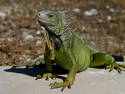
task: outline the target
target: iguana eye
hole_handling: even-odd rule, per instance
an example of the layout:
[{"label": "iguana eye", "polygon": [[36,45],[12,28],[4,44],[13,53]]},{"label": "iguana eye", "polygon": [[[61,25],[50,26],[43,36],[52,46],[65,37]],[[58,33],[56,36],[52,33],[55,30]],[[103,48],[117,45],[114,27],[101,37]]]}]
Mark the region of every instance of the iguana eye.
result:
[{"label": "iguana eye", "polygon": [[53,17],[53,14],[49,14],[48,16],[51,17]]}]

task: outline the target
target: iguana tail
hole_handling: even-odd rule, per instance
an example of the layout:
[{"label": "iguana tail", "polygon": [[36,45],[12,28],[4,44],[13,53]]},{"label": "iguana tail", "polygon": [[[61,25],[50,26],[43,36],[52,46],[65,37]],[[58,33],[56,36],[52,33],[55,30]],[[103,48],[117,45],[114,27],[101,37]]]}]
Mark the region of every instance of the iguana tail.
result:
[{"label": "iguana tail", "polygon": [[125,62],[125,56],[120,56],[112,55],[112,56],[116,62]]}]

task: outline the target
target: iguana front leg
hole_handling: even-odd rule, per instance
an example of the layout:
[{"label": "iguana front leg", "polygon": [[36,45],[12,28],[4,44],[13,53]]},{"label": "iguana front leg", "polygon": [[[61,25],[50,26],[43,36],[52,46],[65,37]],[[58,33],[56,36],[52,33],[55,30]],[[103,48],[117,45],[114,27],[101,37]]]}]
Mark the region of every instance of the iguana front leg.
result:
[{"label": "iguana front leg", "polygon": [[51,41],[47,32],[44,32],[44,35],[46,39],[46,47],[45,51],[46,51],[44,55],[45,64],[46,68],[46,73],[42,75],[37,75],[37,78],[36,79],[44,78],[48,79],[49,77],[52,78],[56,78],[55,74],[54,76],[53,73],[52,66],[52,62],[50,61],[54,60],[55,56],[54,50],[54,46],[52,45]]},{"label": "iguana front leg", "polygon": [[[45,73],[41,75],[37,75],[37,78],[35,79],[41,79],[46,78],[46,80],[49,78],[56,78],[55,74],[54,76],[53,73],[52,66],[52,62],[50,61],[54,60],[54,49],[51,48],[50,50],[50,44],[47,43],[46,46],[45,52],[46,51],[44,55],[45,65],[46,69],[46,73]],[[49,41],[49,43],[50,43],[50,42]],[[51,47],[52,47],[52,46],[51,45]]]},{"label": "iguana front leg", "polygon": [[56,78],[55,74],[54,76],[53,73],[52,66],[51,62],[52,64],[50,56],[47,54],[44,55],[45,61],[46,73],[45,73],[41,75],[37,75],[37,78],[35,79],[41,79],[46,78],[46,80],[49,78]]},{"label": "iguana front leg", "polygon": [[51,83],[50,85],[52,89],[57,88],[62,88],[61,91],[63,91],[66,87],[71,88],[72,84],[73,85],[76,75],[76,74],[78,70],[77,66],[73,66],[69,72],[67,77],[65,81],[63,82],[59,82]]}]

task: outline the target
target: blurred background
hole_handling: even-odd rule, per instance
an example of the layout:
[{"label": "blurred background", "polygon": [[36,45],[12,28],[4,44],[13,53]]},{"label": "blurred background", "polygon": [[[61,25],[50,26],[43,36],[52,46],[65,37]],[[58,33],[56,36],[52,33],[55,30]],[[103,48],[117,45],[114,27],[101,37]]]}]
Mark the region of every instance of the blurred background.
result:
[{"label": "blurred background", "polygon": [[45,41],[43,34],[40,30],[40,28],[35,18],[36,13],[41,10],[47,10],[45,9],[58,11],[65,12],[68,18],[71,19],[73,25],[78,30],[74,31],[83,39],[87,41],[87,43],[91,45],[101,51],[107,52],[111,54],[120,55],[125,55],[125,0],[0,0],[0,65],[5,65],[20,64],[28,62],[38,62],[42,60],[43,60],[44,47]]}]

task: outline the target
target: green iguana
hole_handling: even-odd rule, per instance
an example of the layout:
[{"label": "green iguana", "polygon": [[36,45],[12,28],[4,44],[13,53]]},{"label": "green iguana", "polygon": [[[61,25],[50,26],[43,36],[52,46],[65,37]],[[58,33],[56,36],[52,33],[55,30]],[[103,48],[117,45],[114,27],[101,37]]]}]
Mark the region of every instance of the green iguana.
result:
[{"label": "green iguana", "polygon": [[89,48],[84,42],[84,41],[79,38],[73,31],[69,26],[66,21],[66,19],[64,15],[62,13],[48,10],[44,11],[42,11],[37,13],[37,19],[40,25],[40,26],[45,28],[46,46],[45,53],[44,55],[46,70],[48,72],[42,75],[43,76],[37,75],[38,78],[46,78],[51,77],[49,78],[55,77],[53,71],[52,66],[51,64],[54,59],[55,63],[64,69],[69,71],[68,75],[65,81],[63,82],[59,82],[51,83],[51,88],[62,88],[62,90],[67,87],[69,88],[73,85],[76,75],[77,72],[80,72],[85,70],[89,67],[95,67],[102,66],[102,65],[111,70],[115,69],[120,73],[122,68],[125,68],[125,65],[121,64],[117,64],[112,56],[106,53],[103,53]]}]

